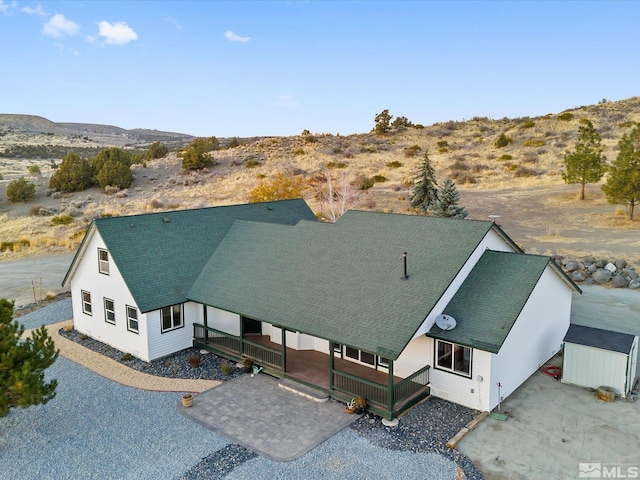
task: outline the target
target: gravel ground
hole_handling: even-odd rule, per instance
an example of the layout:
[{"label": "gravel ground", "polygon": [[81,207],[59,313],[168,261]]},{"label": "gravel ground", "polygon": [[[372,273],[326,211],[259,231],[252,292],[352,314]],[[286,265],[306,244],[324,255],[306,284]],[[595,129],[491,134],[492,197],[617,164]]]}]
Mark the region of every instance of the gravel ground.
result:
[{"label": "gravel ground", "polygon": [[[155,360],[148,363],[133,357],[123,357],[123,352],[94,339],[85,336],[74,330],[67,332],[61,329],[59,334],[88,348],[111,358],[133,369],[152,375],[173,378],[189,379],[228,380],[244,374],[244,369],[236,367],[235,363],[226,360],[214,354],[202,352],[198,349],[190,348]],[[200,365],[194,369],[189,363],[189,359],[192,354],[198,354],[201,359]],[[221,366],[227,362],[233,369],[230,375],[222,375]]]},{"label": "gravel ground", "polygon": [[[461,467],[468,479],[482,479],[482,475],[465,456],[446,447],[445,442],[472,418],[477,412],[433,397],[404,415],[396,429],[383,426],[379,417],[367,414],[352,425],[293,462],[276,462],[267,460],[180,416],[176,411],[180,393],[142,391],[112,382],[60,356],[47,373],[47,377],[59,379],[58,395],[46,405],[14,410],[0,421],[0,479],[167,479],[193,480],[226,478],[248,479],[351,478],[400,479],[427,478],[435,480],[455,478],[457,465]],[[18,319],[29,328],[71,318],[70,301],[64,299]],[[186,355],[184,361],[166,358],[162,362],[170,361],[169,373],[173,375],[173,366],[192,374]],[[199,367],[210,372],[207,362],[216,356],[210,353]],[[160,365],[158,370],[143,369],[147,373],[165,371]]]}]

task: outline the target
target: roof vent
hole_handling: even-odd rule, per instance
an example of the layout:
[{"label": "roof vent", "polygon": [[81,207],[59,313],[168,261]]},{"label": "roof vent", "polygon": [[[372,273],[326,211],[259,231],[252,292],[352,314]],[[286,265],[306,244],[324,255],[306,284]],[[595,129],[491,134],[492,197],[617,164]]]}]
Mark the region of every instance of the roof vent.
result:
[{"label": "roof vent", "polygon": [[130,228],[134,228],[135,226],[135,224],[131,223],[130,226]]},{"label": "roof vent", "polygon": [[267,205],[267,209],[269,210],[273,210],[273,206],[271,205]]},{"label": "roof vent", "polygon": [[403,252],[402,257],[403,255],[403,263],[404,273],[402,277],[400,278],[403,280],[408,280],[409,277],[407,273],[407,252]]},{"label": "roof vent", "polygon": [[167,217],[163,217],[162,220],[163,223],[170,223],[170,219]]}]

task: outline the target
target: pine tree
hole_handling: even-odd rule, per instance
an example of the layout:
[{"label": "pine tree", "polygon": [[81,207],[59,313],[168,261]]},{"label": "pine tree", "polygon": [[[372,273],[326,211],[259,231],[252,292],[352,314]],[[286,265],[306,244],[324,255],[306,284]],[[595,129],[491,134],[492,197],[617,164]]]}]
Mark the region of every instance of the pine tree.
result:
[{"label": "pine tree", "polygon": [[52,340],[44,326],[34,330],[31,337],[21,340],[21,336],[24,332],[24,327],[17,322],[12,320],[14,302],[0,297],[0,417],[6,416],[12,408],[18,407],[25,408],[31,405],[45,404],[55,396],[57,381],[54,379],[49,382],[44,382],[44,371],[57,360],[58,353]]},{"label": "pine tree", "polygon": [[457,206],[460,199],[455,183],[449,178],[447,178],[440,188],[439,190],[437,199],[433,207],[433,215],[442,217],[464,219],[468,214],[463,207]]},{"label": "pine tree", "polygon": [[606,195],[609,202],[615,204],[629,205],[629,218],[633,221],[634,210],[635,206],[640,204],[640,124],[639,122],[629,134],[624,134],[622,138],[619,142],[619,153],[616,159],[610,166],[606,182],[602,187],[602,189]]},{"label": "pine tree", "polygon": [[423,157],[423,161],[417,174],[414,186],[410,200],[410,205],[421,213],[426,215],[436,202],[438,193],[437,188],[437,183],[435,179],[435,172],[432,166],[427,151]]},{"label": "pine tree", "polygon": [[579,128],[579,140],[573,151],[567,151],[564,157],[566,171],[562,175],[566,184],[575,184],[577,183],[581,185],[580,200],[584,200],[585,196],[585,184],[598,182],[604,174],[606,161],[601,144],[601,136],[595,129],[591,121],[587,119],[583,119]]}]

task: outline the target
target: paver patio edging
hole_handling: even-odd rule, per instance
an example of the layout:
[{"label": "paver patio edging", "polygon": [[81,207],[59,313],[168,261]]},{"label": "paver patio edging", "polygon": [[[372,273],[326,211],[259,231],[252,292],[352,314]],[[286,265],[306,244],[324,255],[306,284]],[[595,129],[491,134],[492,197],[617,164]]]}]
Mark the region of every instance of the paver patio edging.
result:
[{"label": "paver patio edging", "polygon": [[[223,383],[217,380],[185,379],[168,378],[150,375],[131,368],[63,337],[59,333],[59,329],[70,322],[69,320],[45,326],[62,356],[81,365],[106,378],[123,385],[144,390],[156,391],[200,393]],[[30,335],[31,330],[27,330],[24,335]]]}]

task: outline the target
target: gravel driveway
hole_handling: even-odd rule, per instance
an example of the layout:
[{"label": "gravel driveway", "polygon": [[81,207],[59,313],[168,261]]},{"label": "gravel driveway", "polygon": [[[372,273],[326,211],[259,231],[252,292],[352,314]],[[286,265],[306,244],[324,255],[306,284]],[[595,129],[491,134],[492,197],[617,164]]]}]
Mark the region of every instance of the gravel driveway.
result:
[{"label": "gravel driveway", "polygon": [[[420,439],[420,431],[431,431],[419,423],[429,418],[401,420],[407,428],[392,431],[381,425],[378,417],[364,416],[360,428],[347,428],[294,462],[274,462],[240,450],[224,438],[180,416],[175,409],[181,397],[179,393],[143,391],[114,383],[61,356],[47,372],[48,377],[58,379],[57,396],[46,405],[14,410],[0,421],[0,479],[140,479],[255,478],[294,479],[305,478],[448,479],[455,478],[457,465],[461,464],[470,478],[481,479],[481,475],[465,457],[453,451],[447,455],[429,451],[429,438]],[[18,319],[29,328],[70,319],[70,300],[66,299]],[[456,414],[452,410],[451,415],[437,416],[435,430],[450,428]]]}]

